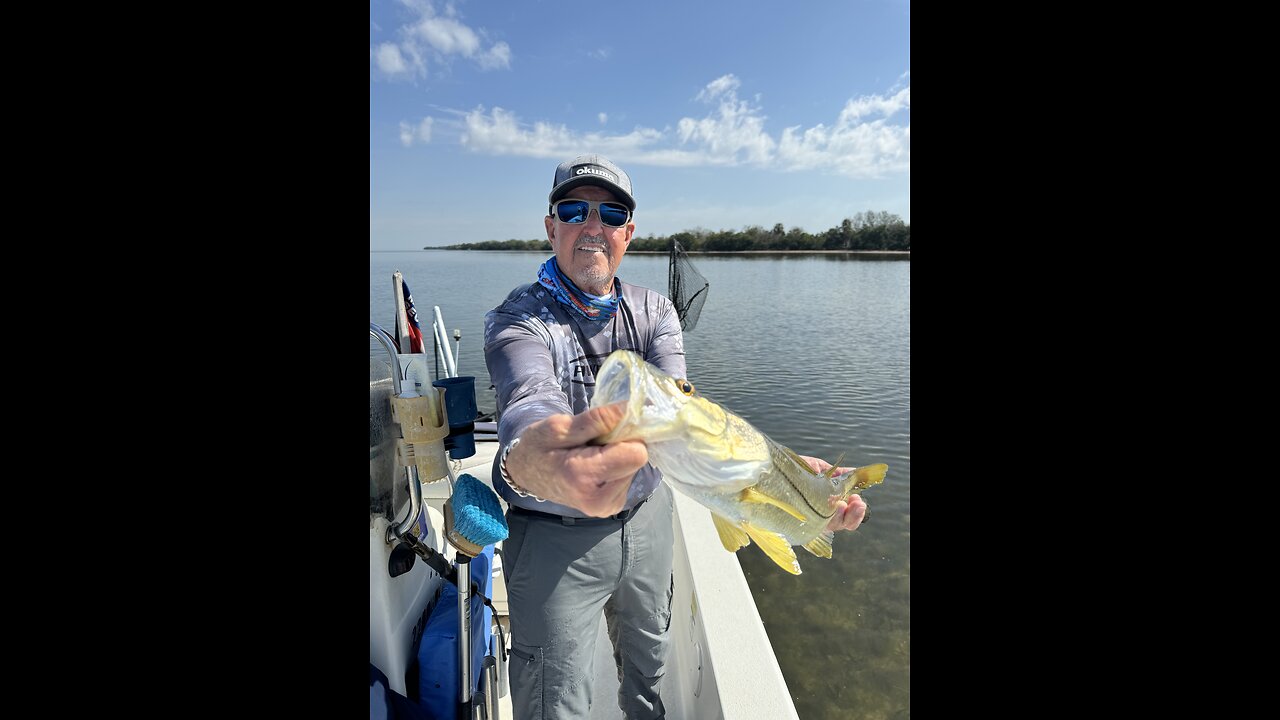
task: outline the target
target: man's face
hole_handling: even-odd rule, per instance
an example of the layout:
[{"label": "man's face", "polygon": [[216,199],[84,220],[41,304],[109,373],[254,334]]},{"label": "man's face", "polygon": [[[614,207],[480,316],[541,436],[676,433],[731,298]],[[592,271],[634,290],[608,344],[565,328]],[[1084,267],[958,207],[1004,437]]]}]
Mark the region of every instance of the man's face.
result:
[{"label": "man's face", "polygon": [[[561,222],[552,215],[544,219],[547,235],[554,251],[561,271],[581,289],[592,294],[601,295],[611,291],[613,278],[634,232],[635,226],[633,221],[616,228],[603,225],[596,210],[591,210],[585,223],[569,224]],[[563,199],[619,201],[611,192],[599,186],[587,185],[573,189]]]}]

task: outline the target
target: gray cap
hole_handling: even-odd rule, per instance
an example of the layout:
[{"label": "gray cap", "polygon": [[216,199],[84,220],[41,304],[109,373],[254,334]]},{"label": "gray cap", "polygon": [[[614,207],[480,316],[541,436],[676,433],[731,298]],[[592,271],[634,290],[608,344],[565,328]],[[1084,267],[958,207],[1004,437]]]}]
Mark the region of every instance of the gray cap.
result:
[{"label": "gray cap", "polygon": [[568,194],[570,190],[585,185],[594,185],[602,187],[614,193],[630,210],[635,211],[636,203],[632,195],[632,187],[630,179],[626,172],[605,157],[593,154],[579,156],[571,160],[563,162],[557,167],[553,182],[553,188],[549,196],[549,203],[553,204]]}]

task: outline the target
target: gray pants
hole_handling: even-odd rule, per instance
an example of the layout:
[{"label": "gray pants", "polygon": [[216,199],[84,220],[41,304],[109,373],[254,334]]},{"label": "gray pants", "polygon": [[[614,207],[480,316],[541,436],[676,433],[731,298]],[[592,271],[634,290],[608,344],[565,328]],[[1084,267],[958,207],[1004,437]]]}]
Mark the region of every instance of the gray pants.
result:
[{"label": "gray pants", "polygon": [[513,511],[507,513],[509,536],[504,542],[503,561],[512,627],[513,644],[508,667],[513,710],[517,720],[580,719],[589,716],[599,618],[604,612],[619,679],[618,705],[629,720],[664,718],[665,710],[658,691],[667,652],[673,584],[673,497],[665,482],[626,521],[611,518],[568,521]]}]

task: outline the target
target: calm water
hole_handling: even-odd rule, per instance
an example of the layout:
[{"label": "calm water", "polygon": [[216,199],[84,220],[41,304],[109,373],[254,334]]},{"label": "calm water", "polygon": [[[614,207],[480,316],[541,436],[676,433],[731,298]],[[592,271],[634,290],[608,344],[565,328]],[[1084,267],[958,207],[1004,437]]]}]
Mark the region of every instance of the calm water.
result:
[{"label": "calm water", "polygon": [[[754,545],[737,552],[801,720],[908,718],[910,706],[910,260],[836,255],[694,256],[692,261],[711,285],[697,328],[685,334],[688,374],[703,395],[740,415],[766,434],[796,452],[855,467],[883,461],[890,466],[884,483],[865,492],[872,519],[855,533],[838,533],[831,561],[797,550],[803,573],[797,577],[781,570]],[[449,332],[462,330],[458,354],[459,374],[477,376],[477,401],[482,413],[495,409],[483,355],[483,317],[516,285],[532,281],[547,254],[467,251],[370,252],[370,320],[394,330],[391,273],[400,269],[410,287],[425,333],[429,333],[433,306],[439,306]],[[667,292],[667,256],[627,254],[617,274],[625,281]]]}]

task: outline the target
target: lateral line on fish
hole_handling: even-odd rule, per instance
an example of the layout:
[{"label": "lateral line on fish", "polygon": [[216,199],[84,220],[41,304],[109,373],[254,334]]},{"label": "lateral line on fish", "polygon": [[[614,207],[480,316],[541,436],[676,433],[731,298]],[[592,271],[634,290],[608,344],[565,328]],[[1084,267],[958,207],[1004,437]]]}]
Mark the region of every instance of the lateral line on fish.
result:
[{"label": "lateral line on fish", "polygon": [[815,514],[828,520],[834,516],[834,512],[825,515],[811,504],[800,488],[784,473],[782,473],[783,477],[792,487],[804,502]]},{"label": "lateral line on fish", "polygon": [[[799,488],[785,472],[781,475],[791,486],[805,503],[815,514],[828,520],[834,516],[834,510],[829,514],[823,514],[823,512],[811,504],[800,487]],[[801,458],[794,450],[779,445],[784,455],[790,457],[801,468],[808,471],[812,471],[808,463]],[[821,476],[826,477],[822,472],[817,474]],[[837,467],[839,460],[836,465],[832,465],[831,468]],[[840,457],[842,459],[844,455],[843,452]]]}]

